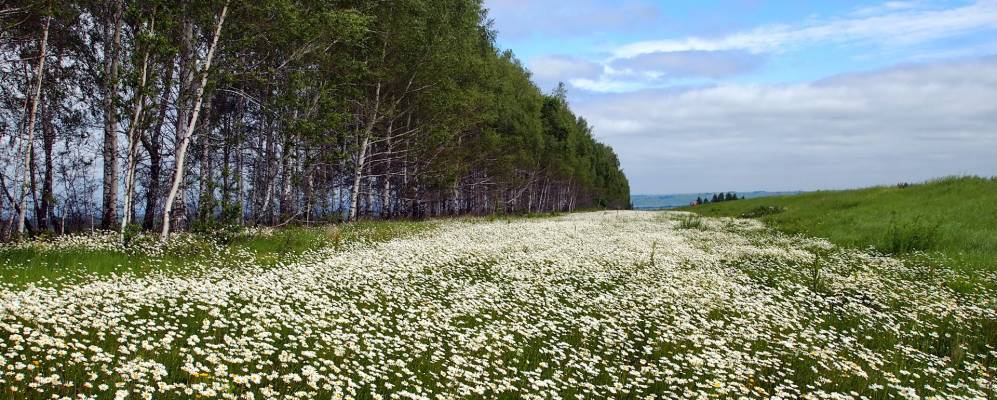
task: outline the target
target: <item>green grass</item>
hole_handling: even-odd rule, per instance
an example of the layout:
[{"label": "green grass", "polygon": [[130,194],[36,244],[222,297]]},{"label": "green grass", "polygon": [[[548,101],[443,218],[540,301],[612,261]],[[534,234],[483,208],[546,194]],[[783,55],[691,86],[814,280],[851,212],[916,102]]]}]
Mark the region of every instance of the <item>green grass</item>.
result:
[{"label": "green grass", "polygon": [[17,286],[23,286],[29,284],[43,284],[69,281],[88,276],[105,276],[115,273],[148,271],[156,265],[147,257],[110,251],[70,250],[4,249],[0,253],[0,281]]},{"label": "green grass", "polygon": [[947,266],[967,270],[997,270],[997,178],[961,177],[950,177],[904,187],[894,186],[842,191],[820,191],[797,195],[743,200],[711,204],[685,209],[706,216],[721,216],[755,218],[780,231],[825,238],[838,245],[860,248],[872,247],[882,252],[903,257],[916,253],[939,254]]},{"label": "green grass", "polygon": [[227,246],[248,250],[254,255],[257,262],[267,266],[303,253],[310,250],[315,250],[332,245],[332,238],[325,233],[326,229],[317,228],[292,227],[276,230],[272,234],[262,235],[256,235],[244,234],[236,236]]},{"label": "green grass", "polygon": [[[0,283],[21,287],[31,284],[40,285],[61,285],[118,274],[144,275],[153,272],[165,273],[198,270],[191,267],[222,268],[255,265],[271,266],[291,262],[306,252],[328,247],[338,250],[351,245],[382,242],[419,232],[432,226],[432,222],[388,221],[363,222],[315,227],[287,227],[264,233],[240,233],[223,243],[207,235],[198,235],[182,245],[173,247],[159,254],[149,254],[136,249],[94,249],[83,246],[56,250],[27,247],[0,246]],[[143,240],[155,240],[151,236]]]}]

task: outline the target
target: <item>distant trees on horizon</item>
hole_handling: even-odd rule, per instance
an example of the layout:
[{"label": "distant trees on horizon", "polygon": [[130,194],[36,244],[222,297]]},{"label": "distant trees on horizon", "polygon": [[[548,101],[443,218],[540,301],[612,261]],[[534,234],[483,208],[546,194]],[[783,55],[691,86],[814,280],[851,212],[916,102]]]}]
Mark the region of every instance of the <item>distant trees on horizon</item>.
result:
[{"label": "distant trees on horizon", "polygon": [[740,200],[744,198],[739,196],[734,192],[727,192],[725,193],[717,193],[713,194],[711,198],[697,197],[697,198],[693,205],[701,205],[711,203]]}]

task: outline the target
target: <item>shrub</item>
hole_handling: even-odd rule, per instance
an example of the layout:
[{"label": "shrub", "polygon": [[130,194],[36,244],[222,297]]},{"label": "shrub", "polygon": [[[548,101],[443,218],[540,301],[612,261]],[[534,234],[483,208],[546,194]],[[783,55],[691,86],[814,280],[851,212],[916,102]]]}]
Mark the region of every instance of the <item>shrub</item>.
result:
[{"label": "shrub", "polygon": [[760,206],[739,215],[742,218],[754,218],[781,213],[785,211],[785,207],[774,206],[768,205],[766,206]]},{"label": "shrub", "polygon": [[199,221],[195,220],[191,225],[190,232],[199,234],[219,244],[228,244],[241,234],[243,227],[235,223],[227,223],[215,220]]},{"label": "shrub", "polygon": [[135,224],[129,224],[124,227],[122,234],[123,242],[126,246],[130,245],[133,241],[135,239],[141,235],[142,229],[141,225]]}]

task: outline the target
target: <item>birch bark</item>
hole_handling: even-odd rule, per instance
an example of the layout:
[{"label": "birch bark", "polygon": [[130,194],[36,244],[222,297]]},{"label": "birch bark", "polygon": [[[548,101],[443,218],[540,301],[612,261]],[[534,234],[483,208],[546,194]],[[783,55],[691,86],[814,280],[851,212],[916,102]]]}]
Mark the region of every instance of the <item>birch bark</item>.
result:
[{"label": "birch bark", "polygon": [[165,240],[170,232],[170,216],[172,208],[184,176],[184,166],[186,154],[192,135],[198,119],[210,68],[228,9],[229,3],[227,0],[222,9],[214,30],[212,41],[205,59],[204,67],[200,70],[201,78],[197,91],[190,121],[182,135],[178,146],[175,165],[171,187],[164,205],[164,213],[160,240]]}]

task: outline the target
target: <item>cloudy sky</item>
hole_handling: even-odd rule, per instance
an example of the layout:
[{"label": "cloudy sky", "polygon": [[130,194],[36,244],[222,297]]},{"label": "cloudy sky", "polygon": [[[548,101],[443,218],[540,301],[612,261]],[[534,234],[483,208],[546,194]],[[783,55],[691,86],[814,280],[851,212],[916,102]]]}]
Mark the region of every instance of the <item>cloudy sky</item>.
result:
[{"label": "cloudy sky", "polygon": [[596,137],[616,149],[635,194],[738,190],[804,190],[845,188],[919,180],[954,174],[997,175],[997,0],[957,1],[866,1],[848,0],[804,1],[722,0],[703,1],[599,0],[486,0],[503,48],[512,49],[533,72],[535,81],[547,90],[562,81],[568,84],[571,106],[594,125]]}]

